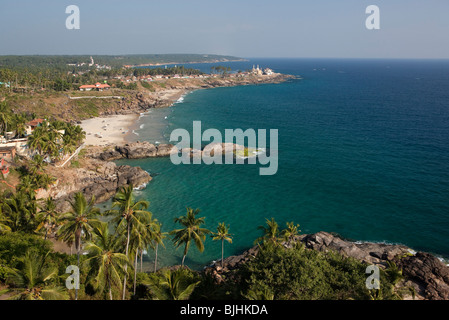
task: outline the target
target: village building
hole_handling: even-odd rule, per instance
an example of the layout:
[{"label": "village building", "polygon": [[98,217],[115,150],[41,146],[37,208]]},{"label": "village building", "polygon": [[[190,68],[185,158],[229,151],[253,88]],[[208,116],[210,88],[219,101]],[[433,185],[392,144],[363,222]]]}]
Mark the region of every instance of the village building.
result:
[{"label": "village building", "polygon": [[34,130],[44,122],[44,119],[34,119],[27,123],[26,124],[26,135],[31,135]]},{"label": "village building", "polygon": [[252,74],[257,75],[263,75],[263,73],[262,69],[259,68],[259,64],[256,69],[254,65],[253,64],[252,73]]},{"label": "village building", "polygon": [[273,70],[272,70],[269,68],[265,68],[263,72],[264,75],[271,75],[273,74]]},{"label": "village building", "polygon": [[1,159],[10,163],[13,162],[14,159],[16,155],[16,147],[14,146],[4,146],[0,147],[0,157]]},{"label": "village building", "polygon": [[89,91],[94,90],[101,91],[110,89],[110,86],[107,84],[102,84],[98,82],[94,85],[83,85],[79,87],[79,90],[82,91]]}]

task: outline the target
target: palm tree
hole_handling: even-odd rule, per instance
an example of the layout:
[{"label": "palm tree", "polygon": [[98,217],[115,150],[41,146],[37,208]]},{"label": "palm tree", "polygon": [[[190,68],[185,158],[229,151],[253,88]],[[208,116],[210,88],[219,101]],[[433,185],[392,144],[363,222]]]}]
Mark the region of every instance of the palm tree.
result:
[{"label": "palm tree", "polygon": [[286,222],[287,228],[283,230],[282,231],[281,233],[285,241],[287,241],[291,240],[294,236],[298,235],[301,231],[300,229],[299,231],[299,224],[296,225],[292,222]]},{"label": "palm tree", "polygon": [[57,267],[49,267],[46,261],[48,254],[44,255],[41,255],[34,251],[30,250],[25,253],[24,257],[20,258],[21,265],[20,269],[14,269],[9,271],[8,278],[8,282],[14,287],[11,291],[17,293],[8,299],[14,300],[66,300],[68,295],[64,288],[55,286],[58,275],[58,271]]},{"label": "palm tree", "polygon": [[154,274],[149,280],[142,282],[149,287],[151,292],[155,295],[156,299],[161,300],[187,300],[190,296],[195,288],[200,282],[195,280],[187,269],[181,268],[175,271],[172,271],[168,269],[163,270],[159,275]]},{"label": "palm tree", "polygon": [[205,217],[197,218],[196,219],[196,215],[201,211],[198,209],[187,208],[187,215],[179,217],[174,219],[175,223],[180,223],[183,227],[182,229],[178,229],[170,231],[170,235],[174,235],[173,241],[176,247],[177,248],[183,244],[185,245],[184,250],[182,261],[181,265],[184,266],[184,261],[189,249],[191,241],[193,241],[200,252],[204,252],[204,243],[206,236],[210,231],[204,228],[201,228],[201,225],[205,223]]},{"label": "palm tree", "polygon": [[212,239],[215,241],[221,240],[222,245],[222,249],[221,266],[223,269],[224,251],[224,242],[225,240],[232,244],[232,236],[229,232],[229,226],[226,226],[224,222],[219,224],[217,228],[217,232],[212,234]]},{"label": "palm tree", "polygon": [[36,184],[37,187],[39,188],[43,188],[46,190],[48,190],[49,186],[55,182],[56,180],[57,179],[48,174],[42,173],[44,174],[42,174],[35,176]]},{"label": "palm tree", "polygon": [[11,231],[11,227],[10,226],[11,220],[3,214],[3,207],[0,203],[0,235]]},{"label": "palm tree", "polygon": [[109,234],[109,228],[107,223],[102,222],[94,231],[94,242],[87,242],[85,248],[88,252],[88,259],[84,262],[90,266],[92,281],[95,289],[102,293],[107,285],[109,299],[113,301],[112,287],[116,286],[120,287],[121,283],[121,276],[124,275],[124,266],[129,264],[127,256],[118,252],[120,243],[117,242],[117,237]]},{"label": "palm tree", "polygon": [[37,217],[41,222],[37,230],[38,232],[41,228],[45,228],[45,234],[44,238],[46,241],[48,233],[48,232],[54,230],[58,224],[59,220],[58,217],[58,213],[56,210],[56,205],[52,197],[48,197],[45,201],[44,205],[42,209],[37,215]]},{"label": "palm tree", "polygon": [[26,132],[26,127],[25,125],[27,121],[26,116],[23,114],[14,114],[12,119],[13,121],[13,128],[15,132],[15,136],[19,138],[25,136]]},{"label": "palm tree", "polygon": [[35,154],[32,159],[29,163],[29,170],[32,175],[35,175],[43,171],[47,164],[44,160],[46,159],[41,155],[39,154]]},{"label": "palm tree", "polygon": [[33,131],[33,132],[28,138],[27,143],[28,147],[32,150],[36,150],[37,151],[39,155],[43,155],[44,151],[46,148],[46,144],[48,140],[48,137],[46,133],[45,129],[42,125],[38,127]]},{"label": "palm tree", "polygon": [[0,102],[0,122],[2,126],[2,132],[4,135],[7,131],[7,127],[11,120],[11,112],[7,105],[6,101],[2,101],[4,102]]},{"label": "palm tree", "polygon": [[255,242],[257,243],[263,241],[261,242],[266,242],[277,243],[278,239],[279,229],[279,227],[277,223],[274,218],[271,218],[271,220],[266,219],[266,221],[267,227],[261,226],[258,227],[258,229],[263,231],[263,236],[257,238]]},{"label": "palm tree", "polygon": [[66,146],[74,146],[75,148],[83,142],[86,136],[86,134],[82,129],[81,127],[77,125],[75,126],[70,124],[66,124],[65,129],[64,127],[65,132],[63,136],[63,145]]},{"label": "palm tree", "polygon": [[15,232],[18,231],[22,231],[32,233],[36,229],[39,222],[36,216],[38,210],[34,193],[28,193],[22,190],[18,190],[14,195],[8,198],[3,201],[2,212],[6,219],[3,223],[7,224],[11,231]]},{"label": "palm tree", "polygon": [[144,229],[137,230],[137,228],[133,228],[131,232],[130,248],[133,248],[129,251],[134,253],[134,271],[133,292],[134,296],[136,293],[137,267],[138,257],[139,252],[143,251],[148,244],[148,238],[146,230]]},{"label": "palm tree", "polygon": [[[92,231],[99,222],[96,217],[100,212],[98,208],[94,207],[95,197],[92,197],[88,203],[83,194],[84,193],[79,192],[74,195],[74,201],[70,201],[71,211],[66,213],[61,216],[61,220],[64,224],[59,231],[59,234],[63,237],[64,241],[70,240],[72,236],[74,236],[75,244],[75,248],[77,251],[77,264],[79,268],[80,260],[82,236],[83,238],[90,239],[92,235]],[[75,295],[76,301],[78,297],[78,291],[76,288]]]},{"label": "palm tree", "polygon": [[[149,207],[149,201],[137,201],[136,202],[132,183],[128,187],[124,187],[114,196],[113,200],[112,209],[106,214],[115,216],[113,220],[117,225],[117,230],[121,231],[126,229],[126,238],[125,255],[129,258],[129,247],[132,229],[137,228],[143,229],[145,225],[150,223],[151,219],[151,213],[145,210]],[[122,299],[125,299],[126,285],[126,279],[127,265],[125,265],[125,275],[123,285]]]},{"label": "palm tree", "polygon": [[157,270],[158,249],[158,246],[161,245],[165,248],[163,241],[167,234],[166,232],[162,232],[161,230],[162,224],[155,219],[154,218],[154,222],[149,228],[149,233],[151,241],[151,245],[155,252],[154,272],[158,271]]}]

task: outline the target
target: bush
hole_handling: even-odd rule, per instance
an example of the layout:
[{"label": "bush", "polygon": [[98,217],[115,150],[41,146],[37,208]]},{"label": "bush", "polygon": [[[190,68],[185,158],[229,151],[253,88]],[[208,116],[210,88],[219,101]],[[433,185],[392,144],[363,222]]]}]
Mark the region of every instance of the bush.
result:
[{"label": "bush", "polygon": [[44,254],[50,250],[52,250],[53,246],[51,242],[47,240],[43,240],[40,236],[33,235],[20,232],[12,232],[0,236],[0,263],[9,267],[15,268],[17,265],[17,258],[21,257],[28,249],[37,249],[39,253]]},{"label": "bush", "polygon": [[[366,286],[366,265],[352,258],[347,258],[335,252],[329,252],[325,253],[307,249],[301,244],[291,249],[284,248],[278,245],[270,245],[266,244],[261,249],[256,258],[245,265],[239,272],[243,298],[252,299],[302,300],[335,300],[358,299],[371,299],[370,293]],[[391,286],[385,278],[381,276],[381,286],[384,299],[388,298]]]}]

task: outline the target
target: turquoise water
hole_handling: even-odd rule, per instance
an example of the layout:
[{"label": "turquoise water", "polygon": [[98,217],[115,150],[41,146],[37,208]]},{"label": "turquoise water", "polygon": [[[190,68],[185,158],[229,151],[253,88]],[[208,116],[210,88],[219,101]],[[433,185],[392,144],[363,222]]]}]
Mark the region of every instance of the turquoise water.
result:
[{"label": "turquoise water", "polygon": [[[226,63],[235,70],[246,70],[256,63],[283,73],[301,75],[302,79],[278,84],[199,90],[186,95],[183,101],[165,110],[153,110],[138,121],[133,139],[166,142],[173,129],[184,128],[191,131],[193,121],[202,121],[202,128],[233,129],[279,129],[279,170],[275,176],[259,176],[259,165],[173,165],[168,158],[123,161],[128,164],[140,166],[155,176],[153,180],[138,196],[151,201],[150,210],[163,224],[165,232],[176,228],[173,218],[185,214],[186,207],[200,208],[202,216],[206,216],[206,227],[214,231],[219,222],[227,222],[234,237],[233,243],[225,245],[225,255],[236,254],[249,247],[260,234],[256,227],[265,223],[265,218],[274,217],[283,228],[288,220],[300,224],[303,233],[322,231],[335,232],[353,240],[398,243],[449,258],[449,172],[449,61],[384,60],[255,59],[248,62]],[[221,244],[208,239],[203,254],[191,247],[185,263],[192,268],[199,268],[221,257]],[[182,256],[182,247],[175,251],[169,237],[159,254],[160,265],[180,264]],[[208,72],[211,65],[194,65]],[[146,260],[151,263],[153,257],[151,251]]]}]

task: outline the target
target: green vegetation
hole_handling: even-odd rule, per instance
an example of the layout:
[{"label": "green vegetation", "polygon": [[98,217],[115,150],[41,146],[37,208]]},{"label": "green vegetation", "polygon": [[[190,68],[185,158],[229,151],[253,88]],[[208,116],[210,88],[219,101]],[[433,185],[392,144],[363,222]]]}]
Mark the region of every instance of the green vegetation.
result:
[{"label": "green vegetation", "polygon": [[[76,194],[68,213],[57,213],[51,198],[45,200],[36,212],[15,220],[11,214],[12,200],[5,195],[1,197],[0,273],[0,281],[7,285],[9,297],[15,299],[127,299],[131,296],[138,299],[178,300],[193,299],[273,299],[289,300],[380,299],[400,299],[408,290],[398,289],[397,285],[402,279],[402,272],[393,262],[385,271],[381,271],[381,290],[371,291],[365,288],[366,274],[366,264],[331,251],[321,252],[307,249],[299,242],[291,242],[300,231],[298,225],[288,221],[285,229],[280,229],[274,218],[266,219],[266,225],[259,227],[262,234],[257,240],[259,254],[238,269],[221,274],[219,281],[208,272],[199,272],[183,267],[191,242],[201,251],[205,250],[204,241],[208,233],[216,241],[221,241],[223,266],[224,241],[232,243],[232,236],[226,223],[219,223],[214,233],[204,228],[205,218],[199,216],[199,209],[187,208],[186,215],[174,219],[183,227],[169,232],[176,247],[184,246],[181,266],[175,269],[157,269],[157,249],[168,233],[162,232],[162,226],[147,210],[149,202],[136,200],[132,185],[118,191],[110,209],[102,214],[93,205],[93,199],[87,201],[81,192]],[[64,289],[65,267],[75,264],[80,268],[81,286],[73,296],[71,290]],[[138,256],[150,247],[156,252],[156,260],[153,272],[146,273],[138,272]],[[76,257],[54,252],[48,237],[55,234],[69,246],[75,243]],[[292,245],[288,247],[283,245],[283,241],[289,241]],[[26,199],[31,203],[37,203],[36,199]],[[87,256],[81,255],[82,250],[87,251]]]},{"label": "green vegetation", "polygon": [[205,217],[197,218],[196,219],[196,215],[198,215],[200,210],[198,209],[187,208],[187,215],[179,217],[174,219],[175,222],[180,224],[184,227],[181,229],[177,229],[170,232],[170,235],[174,236],[173,240],[175,245],[177,248],[184,244],[184,251],[181,265],[184,266],[184,261],[190,247],[191,242],[193,241],[200,252],[204,252],[204,243],[206,236],[210,231],[206,229],[201,227],[205,222]]},{"label": "green vegetation", "polygon": [[[300,244],[291,249],[287,249],[281,246],[277,246],[268,241],[261,249],[256,258],[241,269],[241,275],[242,295],[250,299],[265,299],[269,297],[280,300],[336,300],[359,299],[369,299],[369,292],[365,286],[365,272],[366,266],[360,262],[350,258],[345,258],[334,252],[323,253],[306,249]],[[385,282],[381,287],[387,287]]]},{"label": "green vegetation", "polygon": [[[125,65],[156,64],[185,63],[204,62],[202,63],[231,60],[241,60],[241,58],[231,56],[227,56],[206,54],[149,54],[139,55],[94,55],[92,56],[96,63],[102,65],[109,65],[113,67],[121,67]],[[50,67],[56,69],[70,67],[68,64],[86,63],[90,62],[90,56],[86,55],[31,55],[27,56],[0,56],[0,66],[7,67],[26,67],[41,68]]]},{"label": "green vegetation", "polygon": [[240,58],[230,56],[187,54],[168,54],[164,55],[135,55],[113,56],[93,56],[94,62],[101,66],[105,66],[109,68],[98,68],[89,65],[91,56],[0,56],[0,80],[3,84],[0,88],[8,92],[13,90],[26,91],[33,90],[38,91],[43,90],[65,91],[78,88],[79,85],[99,82],[119,76],[156,75],[154,74],[170,75],[178,74],[183,75],[202,74],[198,70],[186,68],[183,66],[166,68],[124,68],[124,66],[177,63],[182,64],[197,62],[207,63],[221,61],[240,60]]},{"label": "green vegetation", "polygon": [[232,69],[230,67],[218,66],[214,66],[212,67],[211,68],[211,72],[213,73],[222,74],[220,75],[224,76],[229,73]]},{"label": "green vegetation", "polygon": [[73,153],[82,143],[85,138],[85,133],[80,126],[58,121],[47,122],[45,119],[32,133],[28,138],[28,142],[27,143],[30,149],[38,154],[40,161],[44,161],[44,158],[48,158],[53,162],[59,160],[62,156]]}]

